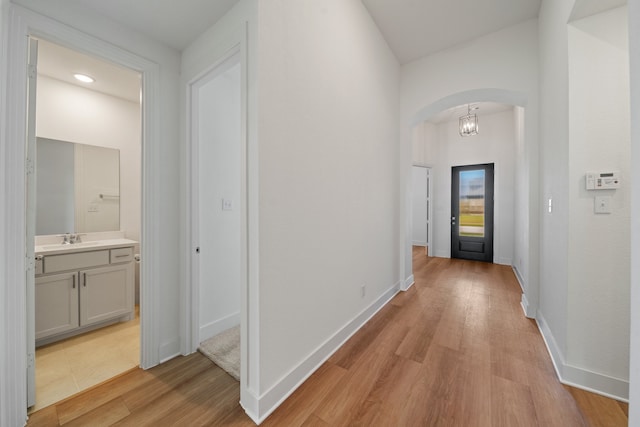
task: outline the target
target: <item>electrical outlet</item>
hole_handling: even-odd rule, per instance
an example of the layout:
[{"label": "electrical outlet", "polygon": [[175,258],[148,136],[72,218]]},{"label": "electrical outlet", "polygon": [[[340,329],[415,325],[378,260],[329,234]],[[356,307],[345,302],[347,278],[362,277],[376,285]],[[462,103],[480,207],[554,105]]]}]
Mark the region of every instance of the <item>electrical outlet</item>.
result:
[{"label": "electrical outlet", "polygon": [[229,199],[223,199],[222,202],[222,210],[225,211],[231,211],[233,208],[233,201]]}]

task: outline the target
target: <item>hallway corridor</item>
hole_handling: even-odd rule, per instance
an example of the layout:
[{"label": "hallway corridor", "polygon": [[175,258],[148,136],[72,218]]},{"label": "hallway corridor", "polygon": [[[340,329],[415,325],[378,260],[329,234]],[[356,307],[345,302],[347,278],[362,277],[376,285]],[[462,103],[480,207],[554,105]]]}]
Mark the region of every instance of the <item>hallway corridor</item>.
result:
[{"label": "hallway corridor", "polygon": [[[535,426],[547,427],[594,426],[627,426],[627,405],[590,393],[559,384],[541,336],[533,321],[525,318],[520,307],[520,290],[510,267],[479,262],[425,257],[423,248],[413,248],[415,284],[407,293],[400,293],[325,363],[264,422],[262,426],[484,426],[488,427]],[[90,425],[97,420],[109,420],[105,425],[254,425],[238,404],[239,388],[236,382],[201,354],[178,358],[148,371],[137,370],[62,403],[34,414],[29,426],[61,425],[66,422],[76,425]]]}]

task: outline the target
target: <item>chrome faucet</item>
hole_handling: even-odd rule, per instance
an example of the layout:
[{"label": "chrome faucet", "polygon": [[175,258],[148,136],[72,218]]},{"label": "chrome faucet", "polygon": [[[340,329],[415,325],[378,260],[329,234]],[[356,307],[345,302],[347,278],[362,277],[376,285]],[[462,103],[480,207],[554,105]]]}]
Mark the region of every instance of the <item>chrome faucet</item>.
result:
[{"label": "chrome faucet", "polygon": [[63,237],[62,245],[63,244],[64,245],[71,244],[82,243],[81,236],[85,234],[83,233],[66,233],[62,235],[59,236]]},{"label": "chrome faucet", "polygon": [[69,243],[72,244],[76,243],[80,243],[82,242],[81,237],[81,233],[71,233],[69,237]]}]

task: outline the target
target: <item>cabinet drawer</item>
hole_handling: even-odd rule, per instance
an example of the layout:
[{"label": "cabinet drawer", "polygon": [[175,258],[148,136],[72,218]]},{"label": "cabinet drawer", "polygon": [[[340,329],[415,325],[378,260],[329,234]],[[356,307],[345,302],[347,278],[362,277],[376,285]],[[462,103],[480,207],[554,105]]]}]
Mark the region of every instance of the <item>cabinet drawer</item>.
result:
[{"label": "cabinet drawer", "polygon": [[111,249],[110,252],[110,264],[129,262],[133,260],[133,247],[129,247],[125,248]]},{"label": "cabinet drawer", "polygon": [[43,256],[40,255],[35,257],[35,275],[39,275],[43,274],[44,270],[43,269]]},{"label": "cabinet drawer", "polygon": [[44,273],[49,273],[72,270],[104,265],[109,265],[109,250],[103,250],[101,251],[79,252],[79,253],[55,255],[44,256]]}]

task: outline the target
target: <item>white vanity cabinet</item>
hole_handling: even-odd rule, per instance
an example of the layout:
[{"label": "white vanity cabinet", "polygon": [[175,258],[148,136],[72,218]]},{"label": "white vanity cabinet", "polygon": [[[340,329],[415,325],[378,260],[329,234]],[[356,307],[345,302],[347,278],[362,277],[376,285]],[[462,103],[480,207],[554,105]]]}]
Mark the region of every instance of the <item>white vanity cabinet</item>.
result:
[{"label": "white vanity cabinet", "polygon": [[38,277],[35,280],[35,308],[36,314],[35,319],[36,335],[36,339],[47,337],[76,329],[79,325],[78,284],[77,272],[72,273],[64,273]]},{"label": "white vanity cabinet", "polygon": [[80,271],[80,326],[86,326],[130,313],[132,309],[131,304],[131,282],[130,277],[133,267],[132,263]]},{"label": "white vanity cabinet", "polygon": [[35,280],[36,340],[55,341],[56,337],[63,338],[92,329],[101,324],[116,320],[128,320],[134,317],[134,277],[133,246],[46,255],[40,255],[38,261],[41,265]]}]

